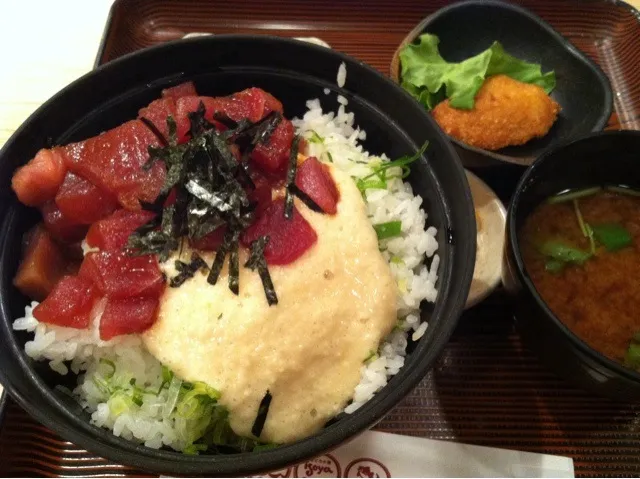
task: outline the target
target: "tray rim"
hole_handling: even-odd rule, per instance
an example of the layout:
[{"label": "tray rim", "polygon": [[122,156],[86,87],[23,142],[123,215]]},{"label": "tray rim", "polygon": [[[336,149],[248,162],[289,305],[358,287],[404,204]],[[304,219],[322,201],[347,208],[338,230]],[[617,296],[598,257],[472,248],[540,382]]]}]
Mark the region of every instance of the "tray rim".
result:
[{"label": "tray rim", "polygon": [[[102,61],[106,50],[107,42],[110,33],[113,27],[114,18],[118,9],[128,0],[114,0],[109,10],[101,38],[93,65],[94,69],[110,61]],[[604,4],[623,8],[630,11],[640,26],[640,9],[637,8],[623,0],[596,0]],[[455,0],[455,2],[451,2],[447,5],[438,9],[426,16],[431,16],[440,10],[456,3],[460,3],[465,0]],[[506,3],[518,6],[523,8],[520,2],[513,2],[502,0]],[[382,71],[383,75],[391,77],[387,71]],[[551,25],[554,30],[556,29]]]}]

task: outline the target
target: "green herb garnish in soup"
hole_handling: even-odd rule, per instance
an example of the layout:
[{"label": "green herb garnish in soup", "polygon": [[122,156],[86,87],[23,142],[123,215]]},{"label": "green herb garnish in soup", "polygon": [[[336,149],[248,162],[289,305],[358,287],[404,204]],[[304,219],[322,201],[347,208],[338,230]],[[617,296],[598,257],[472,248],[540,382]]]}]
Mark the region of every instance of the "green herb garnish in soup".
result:
[{"label": "green herb garnish in soup", "polygon": [[640,370],[640,322],[636,314],[640,309],[640,282],[635,280],[640,269],[640,196],[627,187],[596,186],[584,189],[563,191],[543,202],[529,215],[519,233],[519,240],[526,269],[540,295],[557,317],[579,337],[597,351],[631,368]]}]

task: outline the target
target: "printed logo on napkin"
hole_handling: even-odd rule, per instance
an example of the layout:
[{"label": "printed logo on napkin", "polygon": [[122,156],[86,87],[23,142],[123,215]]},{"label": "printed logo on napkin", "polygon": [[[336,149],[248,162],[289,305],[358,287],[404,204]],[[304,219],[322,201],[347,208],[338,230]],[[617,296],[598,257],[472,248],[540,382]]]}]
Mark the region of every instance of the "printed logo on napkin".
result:
[{"label": "printed logo on napkin", "polygon": [[405,477],[575,477],[572,458],[469,445],[379,432],[369,431],[347,444],[331,452],[286,469],[272,472],[260,477],[341,477],[374,478]]}]

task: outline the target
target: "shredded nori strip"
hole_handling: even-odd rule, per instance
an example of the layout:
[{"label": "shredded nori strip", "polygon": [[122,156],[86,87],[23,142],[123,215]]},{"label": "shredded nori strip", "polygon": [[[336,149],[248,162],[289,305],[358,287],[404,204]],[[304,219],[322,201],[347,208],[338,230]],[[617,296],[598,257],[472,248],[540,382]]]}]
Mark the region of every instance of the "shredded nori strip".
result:
[{"label": "shredded nori strip", "polygon": [[[156,213],[156,217],[132,233],[129,238],[127,247],[131,255],[157,254],[161,262],[166,261],[172,253],[182,248],[185,236],[192,240],[198,240],[220,228],[225,228],[225,236],[212,264],[206,281],[216,285],[227,255],[229,255],[229,289],[239,295],[239,238],[243,231],[255,221],[255,204],[250,203],[247,190],[256,187],[249,174],[248,163],[251,153],[256,146],[267,142],[283,119],[281,112],[271,112],[256,123],[245,119],[236,122],[224,115],[214,115],[215,120],[230,128],[223,132],[217,130],[217,125],[205,118],[206,110],[204,103],[200,102],[196,111],[188,114],[190,123],[189,140],[178,145],[177,126],[171,115],[167,119],[168,133],[166,139],[149,119],[142,119],[158,138],[163,146],[148,148],[149,159],[142,168],[147,170],[160,160],[166,169],[165,180],[158,198],[152,203],[143,203],[142,208]],[[251,257],[245,266],[257,271],[261,278],[269,305],[277,304],[277,299],[264,256],[264,250],[268,237],[252,245]],[[170,279],[171,287],[178,287],[203,266],[193,262],[189,264],[183,262],[175,263],[180,274]],[[292,156],[296,161],[299,138],[295,136]],[[170,194],[175,196],[175,200],[170,206],[165,203]],[[295,179],[295,170],[289,183]]]},{"label": "shredded nori strip", "polygon": [[214,285],[216,284],[224,264],[224,261],[232,246],[233,238],[234,233],[230,230],[224,236],[223,242],[217,252],[213,263],[210,270],[207,280],[208,284]]},{"label": "shredded nori strip", "polygon": [[310,209],[315,212],[324,213],[321,207],[308,195],[303,191],[294,183],[289,187],[292,194],[296,196]]},{"label": "shredded nori strip", "polygon": [[140,121],[154,134],[163,146],[169,146],[169,143],[163,134],[159,130],[156,126],[152,121],[145,117],[140,117]]},{"label": "shredded nori strip", "polygon": [[269,409],[272,398],[271,393],[267,390],[263,398],[260,403],[257,415],[251,430],[252,434],[257,438],[259,438],[261,434],[265,424]]},{"label": "shredded nori strip", "polygon": [[289,162],[286,179],[286,185],[285,183],[286,191],[285,198],[284,217],[289,220],[292,218],[293,212],[294,200],[291,188],[294,184],[297,170],[297,164],[298,148],[301,136],[295,135],[293,139],[290,151]]},{"label": "shredded nori strip", "polygon": [[250,244],[250,256],[244,266],[254,271],[257,269],[262,282],[265,293],[269,306],[278,304],[278,299],[270,275],[264,255],[264,250],[269,241],[269,236],[262,236]]},{"label": "shredded nori strip", "polygon": [[238,232],[235,232],[231,241],[230,250],[229,265],[228,284],[229,288],[235,295],[239,295],[239,251],[238,253],[239,245],[239,236]]},{"label": "shredded nori strip", "polygon": [[215,125],[207,120],[206,121],[205,114],[206,112],[204,104],[201,100],[195,112],[191,112],[187,114],[190,124],[189,134],[192,138],[200,135],[207,130],[214,129]]},{"label": "shredded nori strip", "polygon": [[192,278],[198,270],[208,270],[208,265],[196,252],[192,252],[190,263],[186,263],[176,259],[175,266],[179,273],[179,274],[170,279],[170,287],[179,287],[188,279]]}]

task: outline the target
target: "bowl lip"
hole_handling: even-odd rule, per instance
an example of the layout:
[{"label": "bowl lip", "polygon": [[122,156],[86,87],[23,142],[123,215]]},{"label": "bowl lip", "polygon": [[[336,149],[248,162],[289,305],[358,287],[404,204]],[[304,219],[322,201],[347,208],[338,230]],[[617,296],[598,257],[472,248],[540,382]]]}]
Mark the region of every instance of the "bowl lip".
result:
[{"label": "bowl lip", "polygon": [[561,156],[563,151],[571,148],[578,143],[589,141],[596,138],[609,138],[610,143],[621,137],[628,137],[636,139],[640,145],[640,131],[630,130],[616,130],[599,132],[577,139],[566,142],[544,153],[527,169],[518,182],[510,203],[507,214],[507,229],[508,245],[511,255],[515,262],[515,271],[519,281],[558,330],[584,355],[598,364],[624,378],[640,383],[640,373],[624,366],[606,356],[590,346],[578,336],[560,320],[543,299],[539,293],[526,269],[519,244],[516,226],[516,219],[519,213],[519,208],[525,188],[533,183],[543,181],[542,176],[539,180],[534,179],[538,169],[548,161],[558,161],[558,156]]},{"label": "bowl lip", "polygon": [[[528,9],[518,5],[499,0],[464,0],[441,8],[426,17],[415,26],[402,41],[395,51],[390,66],[390,77],[400,85],[400,63],[399,54],[401,49],[408,44],[412,43],[432,23],[439,18],[461,9],[478,6],[509,10],[524,16],[536,23],[555,39],[562,47],[591,70],[602,87],[604,92],[604,109],[590,130],[591,133],[602,131],[610,119],[613,109],[613,92],[609,78],[600,66],[575,46],[564,36],[543,19]],[[502,154],[469,145],[445,133],[448,138],[457,146],[471,152],[488,157],[494,160],[524,166],[529,166],[536,160],[536,156],[522,157]],[[541,154],[564,143],[560,140],[545,148]],[[632,13],[637,14],[637,10],[629,7]],[[615,3],[627,6],[624,2],[616,1]],[[572,141],[581,137],[567,140]]]},{"label": "bowl lip", "polygon": [[[6,390],[22,408],[26,410],[40,422],[57,431],[83,447],[111,457],[118,462],[136,466],[135,459],[144,459],[146,469],[165,473],[218,474],[257,473],[297,463],[316,454],[323,454],[354,438],[375,424],[407,395],[431,369],[417,362],[412,371],[405,369],[398,374],[403,376],[395,388],[389,391],[384,403],[377,404],[374,398],[356,413],[342,420],[346,425],[328,434],[319,433],[271,450],[239,454],[188,456],[174,451],[156,450],[113,436],[106,441],[97,436],[88,422],[76,416],[71,410],[49,393],[48,405],[66,417],[63,423],[42,411],[14,386],[4,369],[0,368],[0,376],[4,381]],[[292,39],[268,35],[227,34],[171,41],[133,52],[113,60],[89,72],[65,87],[40,106],[15,132],[0,151],[0,162],[9,149],[35,119],[62,97],[102,72],[115,70],[133,59],[190,44],[227,44],[237,42],[270,42],[275,45],[292,45],[305,51],[333,57],[337,65],[341,62],[364,70],[366,74],[374,76],[396,94],[407,98],[407,107],[422,110],[419,104],[415,103],[408,94],[389,78],[358,59],[337,51]],[[475,228],[468,228],[467,237],[460,236],[461,232],[457,232],[456,249],[456,262],[461,273],[457,281],[450,284],[448,297],[443,302],[439,329],[433,339],[435,345],[424,353],[434,350],[441,350],[433,356],[432,367],[452,334],[463,311],[466,294],[472,279],[475,248],[471,247]],[[466,202],[470,222],[474,222],[473,205],[470,189],[458,154],[431,117],[424,113],[426,119],[433,127],[432,136],[438,139],[452,171],[458,178],[465,194],[455,202]],[[27,381],[42,392],[50,391],[28,363],[13,334],[7,340],[18,375],[29,374]],[[2,325],[11,331],[12,318],[4,308],[4,304],[0,304],[0,314],[6,317]],[[10,210],[3,219],[2,225],[8,226],[16,214],[16,210]],[[0,234],[0,244],[3,248],[9,239]],[[445,207],[445,220],[452,214]],[[450,261],[454,250],[450,250],[446,261]]]},{"label": "bowl lip", "polygon": [[[474,191],[474,187],[472,183],[476,184],[478,189],[482,190],[486,194],[490,196],[492,201],[496,204],[500,221],[503,235],[506,227],[506,223],[507,211],[505,205],[492,188],[487,185],[480,177],[468,169],[465,169],[466,176],[472,180],[468,182],[473,195]],[[484,301],[489,295],[495,291],[502,282],[501,273],[493,278],[493,282],[489,284],[479,293],[472,297],[470,293],[465,304],[465,310],[468,310]],[[497,256],[497,260],[501,262],[502,254],[502,250],[491,250],[491,252]],[[479,249],[476,245],[476,262]],[[474,199],[474,210],[476,210],[475,205],[475,196]],[[478,234],[476,221],[476,235]]]}]

